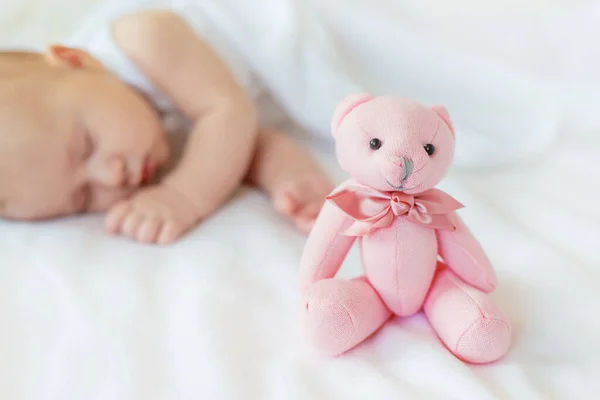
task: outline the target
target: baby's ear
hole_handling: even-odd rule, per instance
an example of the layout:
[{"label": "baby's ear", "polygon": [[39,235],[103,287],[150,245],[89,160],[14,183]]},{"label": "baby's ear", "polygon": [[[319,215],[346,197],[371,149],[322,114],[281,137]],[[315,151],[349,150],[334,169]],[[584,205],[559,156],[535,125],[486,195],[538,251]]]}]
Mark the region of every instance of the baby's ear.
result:
[{"label": "baby's ear", "polygon": [[83,50],[57,45],[52,45],[47,50],[45,55],[50,65],[58,67],[77,69],[85,68],[88,69],[104,69],[103,65],[95,58],[87,52]]},{"label": "baby's ear", "polygon": [[335,137],[340,126],[344,118],[355,108],[361,104],[365,103],[373,99],[372,95],[361,93],[363,94],[353,94],[349,95],[340,102],[337,106],[334,113],[331,123],[331,134]]},{"label": "baby's ear", "polygon": [[444,106],[440,105],[435,105],[431,107],[433,111],[437,113],[440,118],[444,121],[450,130],[453,135],[455,134],[453,125],[450,118],[448,111]]}]

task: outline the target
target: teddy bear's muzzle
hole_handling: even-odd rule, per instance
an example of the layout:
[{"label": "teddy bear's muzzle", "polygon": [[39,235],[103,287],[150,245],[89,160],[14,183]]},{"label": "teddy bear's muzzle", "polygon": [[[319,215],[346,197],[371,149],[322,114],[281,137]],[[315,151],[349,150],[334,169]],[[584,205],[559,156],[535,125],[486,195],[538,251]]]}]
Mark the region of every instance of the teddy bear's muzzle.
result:
[{"label": "teddy bear's muzzle", "polygon": [[412,159],[408,157],[395,157],[393,160],[389,159],[384,175],[388,184],[396,190],[400,190],[404,188],[406,182],[413,172],[414,168],[414,163]]},{"label": "teddy bear's muzzle", "polygon": [[413,160],[407,157],[402,157],[401,160],[402,175],[400,179],[401,183],[404,183],[409,177],[412,174],[414,165]]}]

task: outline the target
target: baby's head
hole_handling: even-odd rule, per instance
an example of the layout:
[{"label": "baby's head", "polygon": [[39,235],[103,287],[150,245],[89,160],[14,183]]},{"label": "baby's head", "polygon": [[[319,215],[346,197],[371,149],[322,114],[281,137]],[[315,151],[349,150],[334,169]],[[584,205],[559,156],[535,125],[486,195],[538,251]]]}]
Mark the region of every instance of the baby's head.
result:
[{"label": "baby's head", "polygon": [[56,46],[49,49],[46,54],[30,53],[0,53],[0,218],[35,220],[88,211],[103,211],[128,196],[153,174],[154,170],[165,162],[168,156],[166,137],[156,113],[146,100],[103,68],[99,62],[84,51]]},{"label": "baby's head", "polygon": [[423,192],[436,186],[446,174],[453,160],[455,139],[453,130],[447,110],[440,106],[428,107],[407,99],[386,96],[374,97],[359,94],[349,96],[337,107],[332,123],[332,132],[336,140],[337,155],[341,167],[360,183],[382,191],[401,191],[411,194]]}]

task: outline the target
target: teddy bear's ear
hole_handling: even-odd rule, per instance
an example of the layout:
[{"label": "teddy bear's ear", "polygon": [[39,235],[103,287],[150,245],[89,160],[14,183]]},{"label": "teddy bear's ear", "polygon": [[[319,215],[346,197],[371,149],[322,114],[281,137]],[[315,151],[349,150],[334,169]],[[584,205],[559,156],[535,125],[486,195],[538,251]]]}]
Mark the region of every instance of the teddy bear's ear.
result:
[{"label": "teddy bear's ear", "polygon": [[432,109],[443,120],[449,128],[451,132],[453,135],[455,134],[453,125],[450,118],[448,111],[444,106],[440,105],[435,105],[431,107]]},{"label": "teddy bear's ear", "polygon": [[331,123],[331,132],[333,136],[335,136],[339,127],[346,116],[355,108],[361,104],[365,103],[373,99],[371,95],[362,93],[360,94],[353,94],[349,95],[340,102],[337,106],[334,113]]}]

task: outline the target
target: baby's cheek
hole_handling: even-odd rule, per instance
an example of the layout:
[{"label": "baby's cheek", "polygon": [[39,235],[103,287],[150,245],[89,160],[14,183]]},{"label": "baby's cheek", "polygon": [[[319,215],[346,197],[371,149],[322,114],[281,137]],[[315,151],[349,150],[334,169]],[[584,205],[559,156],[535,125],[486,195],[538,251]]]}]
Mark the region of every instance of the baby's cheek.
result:
[{"label": "baby's cheek", "polygon": [[0,218],[16,220],[32,221],[58,217],[68,215],[72,213],[64,201],[60,203],[51,201],[49,197],[47,202],[42,204],[41,202],[22,200],[5,203],[0,213]]}]

